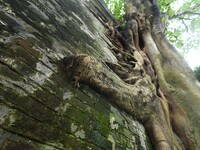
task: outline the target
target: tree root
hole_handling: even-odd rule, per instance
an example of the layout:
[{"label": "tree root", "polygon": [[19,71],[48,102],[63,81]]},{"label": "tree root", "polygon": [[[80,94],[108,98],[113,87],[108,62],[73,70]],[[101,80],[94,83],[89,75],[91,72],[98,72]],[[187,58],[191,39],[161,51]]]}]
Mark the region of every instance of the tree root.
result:
[{"label": "tree root", "polygon": [[111,103],[113,103],[126,112],[131,115],[142,123],[143,123],[146,129],[149,134],[154,146],[156,150],[164,149],[168,150],[173,148],[172,131],[165,118],[165,115],[163,111],[162,107],[160,103],[160,98],[156,95],[156,91],[152,82],[149,76],[145,76],[133,85],[125,83],[124,81],[120,79],[117,75],[101,65],[96,59],[90,56],[86,55],[74,55],[72,56],[66,57],[62,60],[66,68],[69,78],[73,79],[76,82],[81,82],[87,85],[101,94],[108,97]]}]

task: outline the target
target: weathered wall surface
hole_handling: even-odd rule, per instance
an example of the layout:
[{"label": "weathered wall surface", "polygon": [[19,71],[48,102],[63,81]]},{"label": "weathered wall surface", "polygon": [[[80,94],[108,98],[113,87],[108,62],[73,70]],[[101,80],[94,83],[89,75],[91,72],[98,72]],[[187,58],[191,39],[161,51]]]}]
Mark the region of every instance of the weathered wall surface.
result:
[{"label": "weathered wall surface", "polygon": [[109,61],[113,62],[117,61],[108,48],[113,45],[106,36],[106,30],[94,15],[88,8],[92,9],[107,18],[112,19],[110,15],[99,1],[91,0],[81,0],[79,1],[71,0],[2,0],[0,2],[0,105],[0,149],[5,150],[28,150],[79,149],[95,149],[93,150],[104,149],[108,150],[113,149],[123,150],[126,149],[150,149],[149,141],[145,133],[143,126],[128,115],[109,103],[109,99],[98,94],[84,85],[80,84],[80,87],[76,87],[73,82],[67,80],[67,72],[60,66],[56,62],[66,56],[73,54],[84,53],[95,56],[100,62]]}]

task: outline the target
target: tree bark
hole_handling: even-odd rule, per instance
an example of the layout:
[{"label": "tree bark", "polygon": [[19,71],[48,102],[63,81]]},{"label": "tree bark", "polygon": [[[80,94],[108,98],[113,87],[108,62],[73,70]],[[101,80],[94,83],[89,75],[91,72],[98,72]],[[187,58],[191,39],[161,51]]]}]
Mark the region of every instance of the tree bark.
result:
[{"label": "tree bark", "polygon": [[[139,121],[143,123],[151,138],[155,149],[199,149],[198,141],[199,137],[194,131],[199,132],[199,125],[198,121],[195,122],[194,118],[199,118],[199,112],[196,108],[200,107],[199,103],[200,98],[199,93],[199,88],[196,84],[196,80],[191,69],[162,32],[160,14],[157,1],[144,1],[146,9],[152,9],[152,17],[148,16],[150,14],[145,14],[142,9],[142,5],[140,1],[132,0],[126,0],[126,25],[124,28],[127,42],[131,49],[128,50],[125,48],[118,47],[119,49],[115,54],[120,64],[127,64],[119,67],[116,63],[108,66],[120,77],[124,84],[114,79],[114,75],[106,74],[110,70],[105,70],[93,59],[87,56],[75,56],[73,57],[76,66],[80,66],[80,71],[76,67],[76,72],[70,76],[75,80],[83,82],[94,88],[99,92],[107,96],[109,95],[112,101],[119,107],[128,113],[136,117]],[[124,57],[123,53],[124,51],[134,58],[133,59]],[[139,46],[139,36],[142,36],[141,43],[143,42],[143,47]],[[144,91],[139,91],[138,86],[144,89]],[[125,76],[122,72],[126,72],[130,75]],[[148,93],[148,97],[146,101],[146,93]],[[132,65],[132,71],[129,66],[128,65]],[[130,84],[128,89],[126,83]],[[142,97],[139,100],[135,97]],[[65,58],[66,62],[68,62],[68,58]],[[150,89],[153,85],[155,89]],[[144,81],[147,85],[143,85]],[[140,114],[141,110],[143,115]],[[147,78],[148,75],[151,78]]]}]

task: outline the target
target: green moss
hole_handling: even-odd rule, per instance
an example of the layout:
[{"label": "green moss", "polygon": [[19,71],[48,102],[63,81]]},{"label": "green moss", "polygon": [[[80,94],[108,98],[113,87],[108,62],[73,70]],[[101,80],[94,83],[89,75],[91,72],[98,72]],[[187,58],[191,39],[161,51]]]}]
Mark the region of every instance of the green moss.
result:
[{"label": "green moss", "polygon": [[[9,64],[10,68],[12,68],[20,73],[22,74],[20,75],[28,76],[28,75],[36,73],[35,69],[33,68],[37,67],[34,65],[36,64],[30,61],[32,59],[28,60],[27,59],[27,64],[24,61],[23,63],[23,59],[22,59],[18,57],[17,57],[8,51],[10,51],[9,49],[5,49],[1,52],[1,56],[3,57],[2,61],[6,64]],[[30,65],[27,65],[28,63]]]},{"label": "green moss", "polygon": [[75,136],[69,135],[69,136],[65,138],[64,143],[64,145],[65,149],[69,150],[73,150],[79,148],[77,149],[92,150],[101,150],[103,149],[94,144],[92,144],[86,141],[79,139],[78,140]]},{"label": "green moss", "polygon": [[1,76],[3,76],[7,78],[9,78],[15,81],[19,81],[22,80],[21,76],[15,72],[11,70],[11,69],[4,65],[0,64],[0,72]]},{"label": "green moss", "polygon": [[91,135],[87,138],[93,143],[95,143],[95,145],[99,145],[97,146],[101,147],[105,149],[109,149],[110,150],[112,147],[112,145],[110,141],[108,141],[106,137],[102,136],[99,132],[100,131],[94,130],[89,134]]},{"label": "green moss", "polygon": [[48,143],[58,143],[54,145],[58,145],[63,139],[64,134],[63,134],[59,128],[56,128],[48,124],[44,124],[27,116],[23,114],[18,112],[18,115],[22,115],[20,117],[20,119],[16,120],[14,124],[8,128],[8,126],[2,124],[3,128],[9,129],[8,130],[17,134],[22,135],[29,138],[41,141],[45,141]]},{"label": "green moss", "polygon": [[[29,96],[25,97],[22,97],[16,93],[15,92],[14,90],[7,88],[4,87],[2,90],[1,87],[2,87],[1,85],[0,89],[5,92],[4,93],[2,96],[5,98],[5,101],[1,100],[2,102],[12,106],[13,107],[20,110],[25,112],[31,116],[32,116],[37,119],[42,121],[43,122],[47,122],[55,120],[56,114],[49,109],[48,109],[47,105],[46,107],[35,99],[35,98]],[[11,93],[13,94],[10,94]]]},{"label": "green moss", "polygon": [[90,118],[90,117],[83,112],[74,108],[75,107],[69,107],[64,113],[64,115],[68,116],[74,120],[75,120],[80,123],[84,125],[87,125]]},{"label": "green moss", "polygon": [[50,108],[54,109],[61,103],[62,99],[58,97],[55,96],[57,95],[52,94],[52,93],[40,88],[39,88],[34,92],[33,97],[34,97],[39,100],[43,103],[47,105],[46,106],[50,107]]},{"label": "green moss", "polygon": [[13,110],[11,111],[7,114],[2,122],[2,125],[7,125],[5,126],[10,127],[14,124],[15,124],[16,121],[21,119],[21,116],[17,113],[18,112]]},{"label": "green moss", "polygon": [[22,140],[8,140],[5,142],[4,142],[2,146],[2,150],[37,150],[36,146],[31,143],[31,142],[24,140],[20,139]]},{"label": "green moss", "polygon": [[1,45],[2,47],[2,52],[4,53],[5,57],[6,55],[13,58],[17,60],[19,59],[26,63],[30,67],[34,68],[36,63],[38,62],[38,60],[41,56],[40,52],[36,50],[33,49],[33,44],[29,42],[26,40],[19,38],[17,38],[12,41],[8,43],[4,46],[5,45]]},{"label": "green moss", "polygon": [[[11,45],[9,48],[10,53],[12,53],[12,55],[15,59],[19,59],[26,63],[27,65],[33,68],[35,68],[35,64],[38,62],[38,58],[40,58],[40,56],[38,56],[37,60],[36,57],[35,57],[29,53],[24,49],[24,47],[14,44],[15,45]],[[35,51],[37,55],[37,51],[36,51],[32,49],[29,50],[31,51]]]},{"label": "green moss", "polygon": [[[79,110],[80,110],[86,114],[100,123],[105,126],[109,126],[109,115],[102,112],[104,112],[103,108],[102,111],[98,110],[93,107],[88,106],[87,103],[85,103],[81,101],[76,98],[74,98],[70,100],[70,104],[72,104],[72,106],[78,109]],[[91,101],[95,101],[93,100],[91,99]],[[106,129],[104,128],[104,130],[108,130]]]}]

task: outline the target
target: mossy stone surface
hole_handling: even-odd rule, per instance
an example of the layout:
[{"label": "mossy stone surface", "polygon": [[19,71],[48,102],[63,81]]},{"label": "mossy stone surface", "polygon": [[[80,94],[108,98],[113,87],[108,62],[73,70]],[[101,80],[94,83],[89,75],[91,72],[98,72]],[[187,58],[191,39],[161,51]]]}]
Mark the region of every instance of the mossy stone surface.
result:
[{"label": "mossy stone surface", "polygon": [[[92,89],[82,83],[78,88],[72,80],[71,82],[67,77],[67,73],[60,62],[63,57],[73,54],[85,53],[94,56],[105,66],[105,61],[116,62],[116,58],[109,50],[111,43],[107,37],[106,30],[94,15],[88,8],[103,12],[108,18],[112,18],[102,5],[97,1],[52,0],[48,1],[44,0],[34,0],[24,1],[18,0],[14,1],[10,0],[2,0],[0,3],[2,9],[0,13],[1,28],[0,45],[0,126],[0,149],[5,150],[17,149],[24,150],[71,150],[82,150],[121,149],[149,149],[149,142],[148,137],[139,135],[146,135],[145,130],[133,125],[135,121],[133,118],[109,103],[109,97],[105,97],[97,93]],[[145,140],[145,146],[141,143]]]}]

